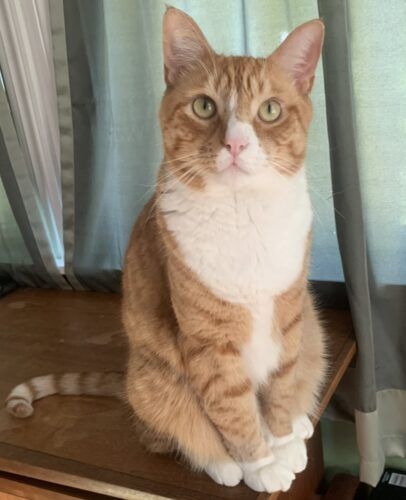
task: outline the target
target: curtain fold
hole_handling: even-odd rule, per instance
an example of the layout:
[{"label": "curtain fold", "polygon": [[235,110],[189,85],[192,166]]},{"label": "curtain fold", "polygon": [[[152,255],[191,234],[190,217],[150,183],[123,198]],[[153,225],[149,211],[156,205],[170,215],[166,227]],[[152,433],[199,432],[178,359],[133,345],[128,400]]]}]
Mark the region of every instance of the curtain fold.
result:
[{"label": "curtain fold", "polygon": [[0,172],[2,187],[0,191],[2,198],[0,205],[0,272],[6,274],[20,285],[57,287],[66,288],[67,284],[60,271],[63,261],[63,250],[61,238],[62,222],[61,191],[59,181],[59,138],[56,115],[56,95],[52,65],[52,55],[47,4],[47,0],[34,0],[28,3],[17,1],[4,0],[0,5]]},{"label": "curtain fold", "polygon": [[[14,248],[13,252],[3,253],[4,259],[0,264],[0,271],[9,275],[17,282],[22,285],[35,286],[45,286],[66,288],[66,283],[60,273],[51,247],[46,221],[42,212],[38,193],[28,170],[22,150],[19,143],[5,92],[0,84],[0,175],[4,191],[2,196],[7,195],[8,203],[3,199],[1,206],[2,210],[0,232],[4,241],[4,247]],[[14,238],[10,241],[9,227],[16,224],[19,230],[13,232]],[[12,214],[7,210],[11,206]],[[17,234],[21,236],[17,239],[15,238]]]},{"label": "curtain fold", "polygon": [[[3,182],[0,177],[0,273],[1,281],[9,280],[17,270],[18,265],[26,269],[34,265],[26,246],[18,224],[15,218],[4,187]],[[2,132],[0,130],[0,165],[9,160],[8,159],[7,153]]]},{"label": "curtain fold", "polygon": [[62,224],[62,205],[60,183],[59,138],[56,108],[56,91],[55,87],[48,5],[47,0],[31,0],[27,2],[19,0],[3,0],[0,4],[0,65],[14,124],[21,149],[24,156],[26,170],[36,191],[47,232],[49,235],[48,240],[59,266],[63,265]]},{"label": "curtain fold", "polygon": [[[358,343],[358,355],[355,370],[349,370],[338,392],[342,405],[355,413],[358,445],[360,453],[360,480],[373,485],[377,483],[383,470],[386,456],[406,457],[406,421],[404,414],[406,399],[406,369],[404,361],[406,352],[406,262],[404,258],[406,242],[406,178],[404,172],[406,147],[397,132],[405,128],[405,66],[399,63],[406,50],[406,35],[399,31],[401,24],[406,18],[406,3],[394,0],[387,9],[378,1],[319,0],[320,14],[326,24],[326,42],[323,56],[331,154],[331,165],[335,207],[340,216],[336,215],[336,224],[348,295]],[[397,414],[404,415],[400,423],[396,418]]]},{"label": "curtain fold", "polygon": [[67,54],[63,0],[50,0],[49,4],[50,26],[53,51],[53,61],[54,65],[59,133],[60,141],[60,156],[61,184],[63,208],[63,233],[64,255],[64,275],[72,287],[77,290],[84,289],[76,277],[73,269],[75,246],[75,220],[77,215],[75,211],[75,187],[74,146],[72,112],[68,63]]},{"label": "curtain fold", "polygon": [[333,189],[337,193],[334,197],[334,203],[337,210],[335,219],[341,255],[343,260],[345,279],[355,330],[363,333],[358,339],[359,350],[357,367],[361,372],[366,369],[367,373],[360,373],[357,380],[367,385],[359,386],[358,397],[361,404],[372,411],[376,409],[374,371],[374,356],[370,288],[370,273],[364,222],[364,211],[362,203],[357,157],[356,137],[353,110],[351,62],[348,47],[349,32],[346,5],[340,1],[325,2],[320,0],[320,14],[326,24],[326,35],[323,60],[326,91],[326,99],[331,157],[331,170]]}]

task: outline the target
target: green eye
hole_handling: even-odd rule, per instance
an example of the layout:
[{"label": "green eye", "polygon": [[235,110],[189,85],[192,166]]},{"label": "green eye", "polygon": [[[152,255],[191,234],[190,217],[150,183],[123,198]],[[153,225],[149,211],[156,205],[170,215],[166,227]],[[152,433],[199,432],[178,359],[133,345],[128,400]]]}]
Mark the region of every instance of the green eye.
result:
[{"label": "green eye", "polygon": [[195,99],[192,106],[194,113],[200,118],[204,119],[208,119],[212,117],[216,112],[216,106],[213,100],[206,96],[200,96]]},{"label": "green eye", "polygon": [[270,123],[276,121],[280,117],[282,110],[280,103],[274,99],[269,99],[260,105],[258,112],[259,118],[265,122]]}]

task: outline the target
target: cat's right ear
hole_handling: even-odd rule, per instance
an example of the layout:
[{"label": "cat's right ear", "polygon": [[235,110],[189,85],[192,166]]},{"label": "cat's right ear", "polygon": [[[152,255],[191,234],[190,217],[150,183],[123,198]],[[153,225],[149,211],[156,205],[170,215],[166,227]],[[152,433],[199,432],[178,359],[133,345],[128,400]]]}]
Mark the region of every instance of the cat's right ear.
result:
[{"label": "cat's right ear", "polygon": [[212,53],[212,50],[206,39],[200,29],[191,17],[180,10],[172,7],[168,7],[164,16],[163,23],[163,45],[164,63],[165,81],[168,86],[173,85],[176,79],[182,71],[189,65],[204,58]]},{"label": "cat's right ear", "polygon": [[316,67],[321,54],[324,37],[324,25],[321,19],[315,19],[299,26],[291,33],[271,56],[275,60],[279,66],[287,72],[292,79],[297,89],[303,94],[308,94],[312,88],[315,76]]}]

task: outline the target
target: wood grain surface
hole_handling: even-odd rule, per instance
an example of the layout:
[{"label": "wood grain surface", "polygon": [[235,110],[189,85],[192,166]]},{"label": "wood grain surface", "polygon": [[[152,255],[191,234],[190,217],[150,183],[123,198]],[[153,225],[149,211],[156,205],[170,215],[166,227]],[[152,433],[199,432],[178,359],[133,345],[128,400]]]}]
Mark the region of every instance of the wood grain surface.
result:
[{"label": "wood grain surface", "polygon": [[[36,403],[34,415],[26,420],[18,420],[7,414],[3,406],[0,411],[0,470],[10,473],[118,498],[133,499],[137,490],[173,498],[197,500],[218,499],[248,500],[258,498],[258,494],[241,485],[234,488],[220,487],[203,474],[191,472],[175,457],[160,456],[147,454],[138,443],[133,431],[131,411],[123,402],[110,398],[52,396]],[[105,370],[124,370],[126,361],[126,342],[121,326],[119,309],[120,299],[119,295],[90,292],[74,292],[26,289],[17,291],[0,300],[0,402],[4,399],[15,384],[33,376],[70,371]],[[355,352],[351,321],[347,311],[327,310],[323,314],[326,324],[330,364],[329,377],[321,398],[320,411],[323,411]],[[275,494],[259,497],[285,500],[286,496]]]}]

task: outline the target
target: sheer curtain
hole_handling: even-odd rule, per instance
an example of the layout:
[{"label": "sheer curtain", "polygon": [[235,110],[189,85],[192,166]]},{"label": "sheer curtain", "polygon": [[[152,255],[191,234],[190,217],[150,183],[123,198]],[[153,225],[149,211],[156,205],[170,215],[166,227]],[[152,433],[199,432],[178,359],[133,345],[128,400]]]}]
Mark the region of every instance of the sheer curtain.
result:
[{"label": "sheer curtain", "polygon": [[[33,273],[43,281],[63,286],[63,281],[59,276],[58,268],[63,266],[62,219],[62,207],[60,178],[59,133],[52,45],[48,5],[47,0],[35,0],[27,2],[4,0],[0,3],[0,64],[2,76],[0,128],[3,138],[3,160],[0,166],[2,176],[9,199],[15,198],[16,202],[11,204],[14,216],[20,228],[28,221],[32,233],[28,237],[23,230],[25,242],[37,255],[33,260]],[[25,277],[19,273],[19,279],[29,283],[33,279],[29,272]],[[2,264],[20,264],[15,256]],[[2,220],[7,217],[6,203],[3,196],[3,207]]]}]

